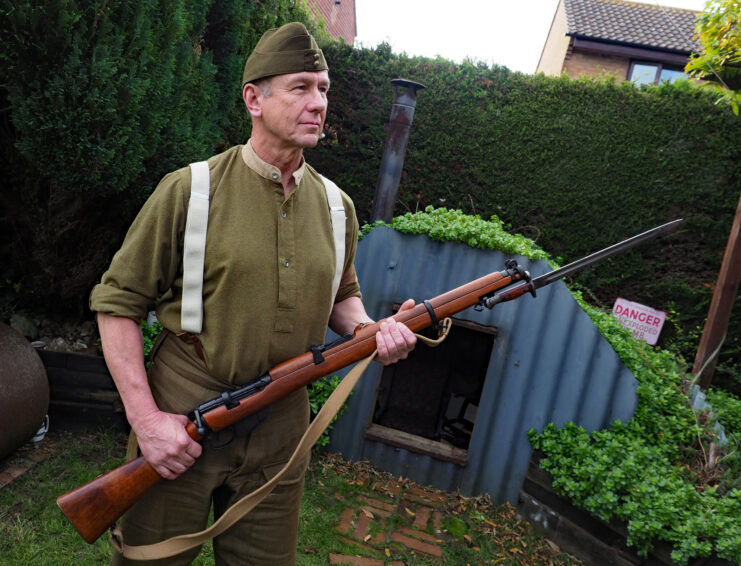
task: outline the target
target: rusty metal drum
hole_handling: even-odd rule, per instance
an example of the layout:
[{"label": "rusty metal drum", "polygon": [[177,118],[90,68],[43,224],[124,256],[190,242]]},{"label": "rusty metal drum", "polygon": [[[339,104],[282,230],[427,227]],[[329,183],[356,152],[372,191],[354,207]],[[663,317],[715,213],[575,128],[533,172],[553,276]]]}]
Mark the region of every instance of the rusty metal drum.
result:
[{"label": "rusty metal drum", "polygon": [[4,324],[0,324],[0,458],[5,457],[33,438],[44,422],[49,405],[49,385],[44,365],[34,348],[19,332]]}]

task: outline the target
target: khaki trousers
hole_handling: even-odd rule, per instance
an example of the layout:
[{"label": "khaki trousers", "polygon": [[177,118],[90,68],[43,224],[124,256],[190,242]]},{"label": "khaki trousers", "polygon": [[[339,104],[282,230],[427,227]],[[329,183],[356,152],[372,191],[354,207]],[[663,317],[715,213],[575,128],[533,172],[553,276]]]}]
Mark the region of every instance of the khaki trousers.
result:
[{"label": "khaki trousers", "polygon": [[[238,437],[223,448],[214,448],[207,438],[201,456],[191,468],[175,480],[160,482],[122,518],[122,531],[127,545],[151,544],[178,535],[200,531],[206,527],[212,505],[216,519],[237,500],[264,484],[280,470],[293,452],[309,422],[309,411],[307,391],[303,388],[270,406],[268,417],[246,437]],[[227,531],[213,540],[216,566],[249,565],[270,566],[295,564],[299,510],[302,496],[304,475],[309,457],[291,477],[286,477],[263,502]],[[115,551],[112,562],[114,566],[141,564],[163,566],[191,564],[201,549],[196,548],[175,557],[147,562],[126,560]],[[230,435],[227,430],[213,439],[213,443],[226,442]]]}]

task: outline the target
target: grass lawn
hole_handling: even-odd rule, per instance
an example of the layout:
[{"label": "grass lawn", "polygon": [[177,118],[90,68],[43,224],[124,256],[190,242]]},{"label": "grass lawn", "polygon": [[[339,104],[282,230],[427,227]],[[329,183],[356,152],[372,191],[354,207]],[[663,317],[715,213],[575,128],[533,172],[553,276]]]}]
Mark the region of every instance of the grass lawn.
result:
[{"label": "grass lawn", "polygon": [[[442,564],[458,566],[484,564],[566,565],[579,563],[531,530],[528,524],[518,520],[510,505],[492,506],[486,498],[464,498],[418,486],[412,482],[380,472],[363,463],[352,465],[336,455],[315,453],[307,477],[301,515],[297,563],[301,566],[328,565],[332,555],[363,556],[384,563],[399,561],[407,565]],[[119,465],[124,451],[125,437],[122,433],[103,432],[89,428],[74,432],[52,429],[40,448],[24,447],[0,463],[0,474],[29,466],[28,470],[0,490],[0,566],[63,565],[81,566],[107,564],[112,551],[105,536],[92,545],[86,544],[55,505],[56,497]],[[396,533],[409,533],[441,550],[439,557],[408,547]],[[213,565],[210,546],[206,544],[194,565]]]}]

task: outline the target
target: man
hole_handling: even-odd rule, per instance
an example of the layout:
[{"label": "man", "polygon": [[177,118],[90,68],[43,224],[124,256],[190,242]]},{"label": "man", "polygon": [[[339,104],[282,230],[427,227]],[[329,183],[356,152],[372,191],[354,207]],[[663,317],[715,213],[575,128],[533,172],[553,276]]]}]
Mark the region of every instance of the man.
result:
[{"label": "man", "polygon": [[[303,353],[323,341],[327,324],[340,334],[371,321],[364,309],[353,264],[358,226],[351,200],[342,193],[346,217],[345,257],[339,290],[332,304],[332,282],[335,272],[333,236],[322,178],[303,160],[303,148],[315,146],[320,138],[327,110],[328,68],[322,52],[302,24],[293,23],[265,33],[244,67],[243,99],[253,122],[250,141],[209,159],[210,203],[203,283],[203,328],[199,335],[183,333],[180,320],[183,286],[182,247],[191,183],[189,167],[164,177],[133,223],[121,248],[91,296],[91,310],[96,311],[106,360],[122,398],[133,433],[129,456],[139,451],[163,478],[175,481],[161,482],[123,518],[122,531],[127,545],[147,544],[205,528],[212,502],[217,517],[234,502],[266,482],[285,464],[308,424],[309,412],[305,387],[270,406],[265,420],[248,433],[242,432],[221,450],[194,442],[185,431],[187,412],[202,402],[251,381],[275,365]],[[295,560],[297,527],[306,461],[293,476],[282,481],[265,501],[213,543],[217,564],[292,564]],[[416,342],[412,332],[388,318],[377,335],[379,359],[384,365],[405,358]],[[148,376],[144,369],[139,323],[153,303],[164,328]],[[197,556],[197,549],[155,564],[188,564]],[[128,563],[116,554],[114,564]],[[410,299],[402,308],[414,306]]]}]

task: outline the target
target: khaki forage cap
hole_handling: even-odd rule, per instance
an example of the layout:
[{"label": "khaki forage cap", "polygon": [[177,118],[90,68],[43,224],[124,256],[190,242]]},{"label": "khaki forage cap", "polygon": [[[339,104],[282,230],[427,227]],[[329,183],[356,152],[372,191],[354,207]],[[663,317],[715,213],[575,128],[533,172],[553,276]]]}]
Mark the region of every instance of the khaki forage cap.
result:
[{"label": "khaki forage cap", "polygon": [[294,22],[265,32],[245,64],[242,85],[263,78],[275,75],[308,71],[329,70],[321,49],[302,23]]}]

